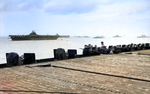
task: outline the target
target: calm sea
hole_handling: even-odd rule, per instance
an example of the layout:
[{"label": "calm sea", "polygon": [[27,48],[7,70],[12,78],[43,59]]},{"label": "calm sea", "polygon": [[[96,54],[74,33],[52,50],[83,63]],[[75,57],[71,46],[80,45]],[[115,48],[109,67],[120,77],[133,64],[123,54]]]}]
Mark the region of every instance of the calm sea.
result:
[{"label": "calm sea", "polygon": [[119,38],[107,37],[100,39],[102,38],[97,39],[91,38],[93,37],[87,38],[79,38],[75,37],[65,38],[60,38],[56,40],[40,40],[32,41],[34,40],[26,41],[12,41],[6,37],[0,37],[0,64],[5,63],[6,63],[6,53],[13,52],[15,52],[19,54],[19,56],[23,55],[25,53],[35,53],[36,55],[36,59],[39,59],[50,58],[54,57],[53,53],[53,49],[62,48],[64,48],[67,52],[67,49],[75,49],[77,50],[77,54],[82,54],[82,49],[80,48],[83,48],[85,44],[92,44],[94,47],[94,45],[101,46],[101,41],[103,41],[106,46],[113,45],[118,45],[134,43],[150,43],[150,38],[139,38],[123,37]]}]

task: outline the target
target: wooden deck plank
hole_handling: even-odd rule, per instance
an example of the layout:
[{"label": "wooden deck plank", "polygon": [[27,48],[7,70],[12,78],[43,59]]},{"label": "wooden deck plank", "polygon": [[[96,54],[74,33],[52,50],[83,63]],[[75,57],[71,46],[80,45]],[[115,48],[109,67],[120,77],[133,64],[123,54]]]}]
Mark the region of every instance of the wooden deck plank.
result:
[{"label": "wooden deck plank", "polygon": [[[13,94],[19,93],[20,94],[24,94],[28,93],[32,94],[41,93],[86,93],[92,94],[90,93],[98,94],[100,93],[103,94],[149,94],[150,92],[150,56],[148,55],[126,54],[119,54],[117,55],[104,55],[88,57],[72,59],[67,60],[57,61],[27,65],[11,67],[7,68],[0,69],[0,93],[4,94],[8,93]],[[42,66],[44,65],[52,65],[50,66]],[[136,79],[131,79],[131,78],[135,78]],[[139,80],[142,79],[144,80]]]}]

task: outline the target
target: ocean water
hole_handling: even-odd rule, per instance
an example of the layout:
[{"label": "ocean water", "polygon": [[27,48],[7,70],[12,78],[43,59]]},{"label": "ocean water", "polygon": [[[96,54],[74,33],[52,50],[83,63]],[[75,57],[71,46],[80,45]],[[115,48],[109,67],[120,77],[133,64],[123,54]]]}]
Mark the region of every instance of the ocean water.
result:
[{"label": "ocean water", "polygon": [[150,38],[144,38],[128,37],[124,37],[118,38],[108,37],[96,39],[92,38],[93,37],[87,38],[79,38],[75,37],[65,38],[59,38],[56,40],[38,40],[20,41],[12,41],[6,37],[0,37],[0,64],[5,63],[6,63],[6,53],[13,52],[15,52],[19,54],[19,56],[23,55],[25,53],[35,53],[36,57],[36,59],[39,59],[50,58],[54,57],[53,53],[53,49],[62,48],[64,48],[66,52],[69,49],[75,49],[77,50],[77,54],[82,54],[82,49],[80,48],[83,48],[85,44],[92,44],[93,46],[96,45],[100,47],[101,45],[101,41],[103,41],[105,45],[106,46],[108,47],[110,45],[118,45],[134,43],[136,44],[141,43],[150,43]]}]

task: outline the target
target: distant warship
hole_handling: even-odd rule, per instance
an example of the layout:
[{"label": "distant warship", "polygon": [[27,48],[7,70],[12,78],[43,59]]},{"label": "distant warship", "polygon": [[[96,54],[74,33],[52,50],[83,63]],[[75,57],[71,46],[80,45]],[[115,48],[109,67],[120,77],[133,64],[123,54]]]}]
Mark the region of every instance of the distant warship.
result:
[{"label": "distant warship", "polygon": [[137,36],[137,38],[150,38],[150,36],[142,35],[141,36]]},{"label": "distant warship", "polygon": [[104,36],[95,36],[97,37],[92,37],[95,38],[104,38]]},{"label": "distant warship", "polygon": [[9,36],[12,40],[13,41],[26,40],[55,40],[60,36],[56,35],[41,35],[35,34],[37,33],[33,31],[28,35],[9,35]]},{"label": "distant warship", "polygon": [[119,37],[123,37],[122,36],[116,35],[114,36],[112,37],[114,38]]}]

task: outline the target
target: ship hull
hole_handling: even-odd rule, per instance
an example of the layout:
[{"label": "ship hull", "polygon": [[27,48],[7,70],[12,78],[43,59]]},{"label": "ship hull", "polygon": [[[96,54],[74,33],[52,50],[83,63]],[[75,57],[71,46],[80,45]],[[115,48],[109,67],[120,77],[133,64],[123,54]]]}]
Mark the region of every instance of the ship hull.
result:
[{"label": "ship hull", "polygon": [[55,40],[59,37],[58,36],[46,35],[41,36],[41,35],[32,36],[26,35],[20,35],[22,36],[16,35],[9,35],[12,40],[12,41],[16,41],[27,40]]},{"label": "ship hull", "polygon": [[150,38],[150,37],[139,37],[141,36],[137,37],[138,38]]},{"label": "ship hull", "polygon": [[69,38],[71,36],[67,35],[60,35],[59,38]]},{"label": "ship hull", "polygon": [[141,36],[137,36],[137,38],[150,38],[150,36],[142,35]]},{"label": "ship hull", "polygon": [[102,36],[96,36],[98,37],[93,37],[94,39],[103,38],[105,37]]}]

